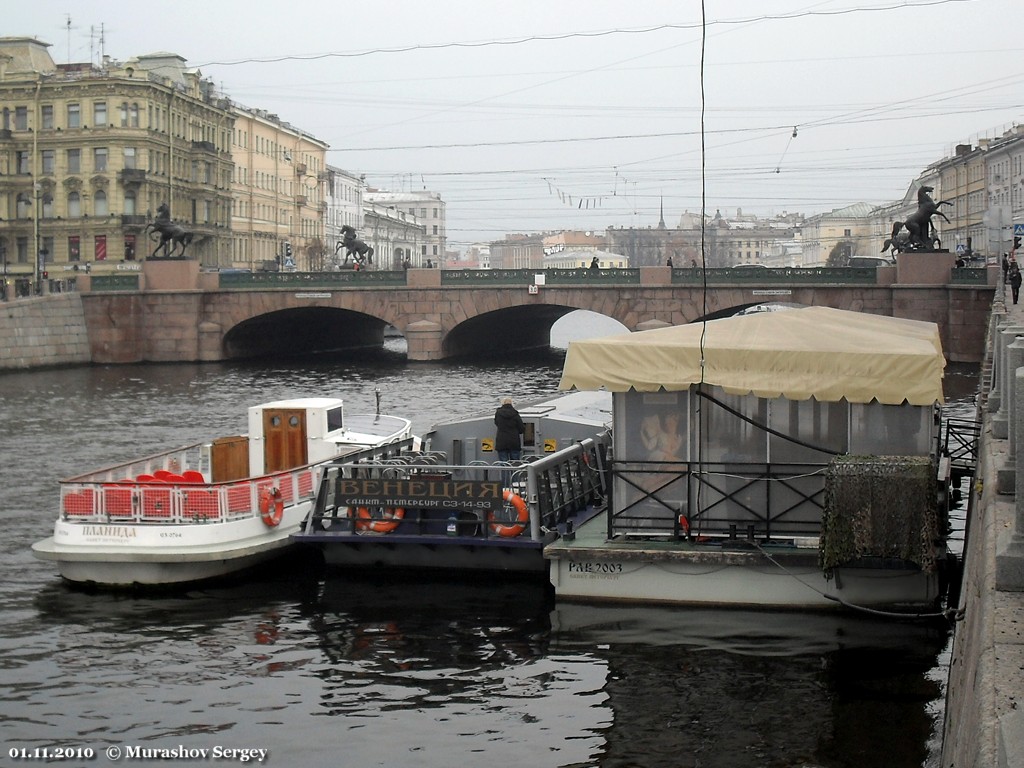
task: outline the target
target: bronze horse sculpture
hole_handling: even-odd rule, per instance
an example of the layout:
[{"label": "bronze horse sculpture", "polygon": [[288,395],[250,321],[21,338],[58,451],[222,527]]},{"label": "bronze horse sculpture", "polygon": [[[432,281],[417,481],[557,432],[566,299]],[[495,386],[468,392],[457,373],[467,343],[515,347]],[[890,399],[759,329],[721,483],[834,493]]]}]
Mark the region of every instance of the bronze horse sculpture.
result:
[{"label": "bronze horse sculpture", "polygon": [[186,247],[193,241],[194,233],[171,221],[169,206],[163,202],[157,209],[157,220],[146,225],[145,231],[150,233],[151,239],[155,242],[159,241],[150,258],[157,258],[157,254],[162,248],[164,252],[164,258],[171,258],[180,245],[180,256],[184,257]]},{"label": "bronze horse sculpture", "polygon": [[[923,186],[918,189],[918,209],[903,222],[894,222],[890,238],[885,241],[881,250],[885,252],[892,248],[895,253],[913,251],[931,251],[939,241],[930,217],[937,215],[950,224],[950,220],[939,210],[942,205],[953,205],[948,201],[934,202],[929,193],[933,191],[933,187]],[[905,229],[906,233],[901,233],[901,229]]]},{"label": "bronze horse sculpture", "polygon": [[344,262],[346,265],[350,257],[357,268],[361,268],[368,263],[373,264],[374,249],[363,241],[357,238],[355,229],[349,225],[342,225],[341,230],[344,239],[336,244],[335,255],[343,248],[347,249]]}]

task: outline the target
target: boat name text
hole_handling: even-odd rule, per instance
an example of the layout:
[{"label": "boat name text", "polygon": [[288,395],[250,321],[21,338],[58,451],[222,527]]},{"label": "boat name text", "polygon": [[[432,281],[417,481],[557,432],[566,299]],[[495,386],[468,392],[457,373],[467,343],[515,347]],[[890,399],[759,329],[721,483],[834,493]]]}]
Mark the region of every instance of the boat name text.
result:
[{"label": "boat name text", "polygon": [[83,535],[89,537],[98,537],[122,539],[136,538],[139,534],[133,527],[123,526],[97,525],[85,525],[83,528]]},{"label": "boat name text", "polygon": [[396,480],[361,478],[339,478],[335,491],[335,503],[339,506],[368,506],[397,507],[497,509],[501,507],[503,489],[500,482],[457,481],[445,480]]}]

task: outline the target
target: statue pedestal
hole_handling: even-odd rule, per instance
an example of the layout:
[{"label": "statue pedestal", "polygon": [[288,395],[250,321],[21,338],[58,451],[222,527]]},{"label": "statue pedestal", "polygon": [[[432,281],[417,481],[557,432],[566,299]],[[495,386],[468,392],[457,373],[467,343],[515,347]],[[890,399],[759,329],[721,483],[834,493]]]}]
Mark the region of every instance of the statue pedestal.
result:
[{"label": "statue pedestal", "polygon": [[148,259],[142,262],[143,290],[193,290],[198,287],[199,271],[199,262],[192,259]]},{"label": "statue pedestal", "polygon": [[951,278],[951,271],[955,264],[955,255],[946,250],[938,251],[921,251],[903,252],[896,255],[896,284],[935,285],[945,285],[949,283]]}]

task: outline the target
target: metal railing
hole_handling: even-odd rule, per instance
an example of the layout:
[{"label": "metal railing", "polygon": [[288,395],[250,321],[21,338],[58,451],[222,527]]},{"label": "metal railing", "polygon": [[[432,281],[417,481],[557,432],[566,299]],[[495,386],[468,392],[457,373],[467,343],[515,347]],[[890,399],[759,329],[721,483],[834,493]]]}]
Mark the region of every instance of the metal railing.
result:
[{"label": "metal railing", "polygon": [[[517,462],[476,463],[465,465],[447,464],[444,453],[408,451],[385,462],[371,460],[331,462],[324,470],[316,503],[304,526],[304,533],[345,537],[386,533],[392,540],[452,536],[485,539],[501,537],[538,542],[580,513],[603,505],[607,496],[607,474],[605,470],[610,434],[597,439],[589,438],[548,456]],[[344,491],[348,484],[364,490],[376,482],[389,488],[395,499],[383,508]],[[529,520],[517,519],[515,503],[524,503]],[[458,494],[464,491],[479,491],[474,499]],[[419,502],[408,497],[419,492]]]},{"label": "metal railing", "polygon": [[683,539],[688,538],[717,537],[759,539],[820,536],[827,464],[720,462],[637,462],[612,461],[610,470],[616,499],[626,499],[608,518],[607,535],[609,539],[621,536]]}]

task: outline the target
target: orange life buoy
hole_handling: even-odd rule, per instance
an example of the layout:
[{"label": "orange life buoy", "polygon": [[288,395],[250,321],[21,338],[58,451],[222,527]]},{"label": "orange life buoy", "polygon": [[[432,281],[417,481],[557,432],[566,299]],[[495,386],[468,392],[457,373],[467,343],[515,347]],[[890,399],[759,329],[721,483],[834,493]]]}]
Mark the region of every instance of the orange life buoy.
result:
[{"label": "orange life buoy", "polygon": [[268,489],[264,488],[259,491],[259,508],[262,521],[269,527],[275,527],[281,522],[283,515],[284,504],[280,489],[275,487]]},{"label": "orange life buoy", "polygon": [[359,507],[356,511],[357,520],[355,526],[357,531],[371,531],[381,533],[387,533],[396,529],[404,517],[404,508],[380,508],[383,517],[375,518],[368,507]]},{"label": "orange life buoy", "polygon": [[527,505],[523,499],[512,491],[506,489],[503,494],[503,501],[515,510],[517,515],[517,522],[513,524],[506,524],[493,521],[493,512],[490,516],[490,527],[492,532],[502,537],[513,537],[518,536],[524,532],[529,521],[529,513]]}]

